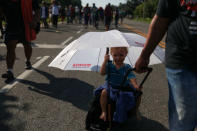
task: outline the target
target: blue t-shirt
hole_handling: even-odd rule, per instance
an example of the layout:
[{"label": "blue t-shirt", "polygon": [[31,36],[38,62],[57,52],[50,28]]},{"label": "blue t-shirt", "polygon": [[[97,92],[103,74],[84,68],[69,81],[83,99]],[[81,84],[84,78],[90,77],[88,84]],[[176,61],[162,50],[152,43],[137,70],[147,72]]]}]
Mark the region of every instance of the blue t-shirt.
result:
[{"label": "blue t-shirt", "polygon": [[[108,81],[108,75],[110,75],[109,78],[109,82],[111,86],[120,86],[123,80],[125,75],[126,75],[128,69],[131,68],[133,68],[128,64],[123,64],[125,65],[120,68],[118,70],[112,62],[111,60],[109,63],[109,64],[106,64],[106,79],[104,80]],[[129,85],[130,81],[129,80],[133,78],[137,78],[136,77],[133,72],[130,72],[128,75],[126,82],[124,83],[124,87],[125,86]],[[110,70],[108,74],[108,65],[109,65],[109,70]]]}]

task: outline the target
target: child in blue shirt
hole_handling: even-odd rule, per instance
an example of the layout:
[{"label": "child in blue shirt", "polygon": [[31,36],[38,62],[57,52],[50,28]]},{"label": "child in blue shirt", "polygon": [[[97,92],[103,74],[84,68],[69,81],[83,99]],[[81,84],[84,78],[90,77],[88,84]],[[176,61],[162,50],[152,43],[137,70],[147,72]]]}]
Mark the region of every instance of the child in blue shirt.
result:
[{"label": "child in blue shirt", "polygon": [[[127,120],[128,115],[128,111],[129,111],[136,105],[134,96],[132,92],[125,92],[117,90],[112,88],[114,86],[120,86],[127,71],[127,70],[132,67],[128,64],[124,64],[125,56],[126,58],[128,52],[128,48],[126,47],[112,47],[110,50],[110,54],[111,54],[113,58],[113,62],[108,62],[110,57],[108,54],[105,55],[103,64],[102,64],[100,72],[101,75],[110,75],[110,77],[106,76],[106,81],[109,81],[110,89],[110,91],[107,82],[103,85],[96,89],[95,94],[100,93],[101,93],[100,101],[102,112],[99,118],[105,121],[107,120],[106,116],[107,112],[106,109],[107,103],[108,93],[110,93],[110,99],[114,102],[116,103],[116,109],[114,113],[113,120],[117,122],[121,123]],[[140,89],[137,83],[135,75],[131,72],[130,72],[125,83],[124,82],[124,86],[128,86],[137,90],[141,90]],[[136,113],[138,119],[139,118],[140,119],[139,115],[140,114]],[[109,68],[109,72],[108,74],[108,70]]]}]

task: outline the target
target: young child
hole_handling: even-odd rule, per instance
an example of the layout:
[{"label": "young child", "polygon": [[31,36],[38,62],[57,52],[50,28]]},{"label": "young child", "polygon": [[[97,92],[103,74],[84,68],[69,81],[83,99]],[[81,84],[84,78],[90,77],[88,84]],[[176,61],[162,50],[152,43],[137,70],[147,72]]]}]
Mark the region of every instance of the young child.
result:
[{"label": "young child", "polygon": [[[100,71],[101,75],[106,75],[107,73],[106,81],[109,81],[110,88],[110,92],[109,92],[109,88],[107,82],[103,85],[96,89],[95,94],[97,93],[101,93],[100,101],[102,112],[99,118],[105,121],[107,120],[107,109],[106,111],[108,95],[110,93],[110,99],[114,102],[116,103],[116,109],[114,113],[113,120],[117,122],[121,123],[127,120],[128,115],[128,111],[129,111],[136,105],[134,104],[138,104],[137,106],[138,108],[139,102],[135,103],[135,99],[133,93],[131,92],[125,92],[114,89],[111,87],[120,85],[128,69],[132,67],[128,64],[124,64],[125,56],[126,58],[128,52],[128,48],[126,47],[113,47],[109,50],[113,58],[113,61],[108,63],[108,61],[110,57],[108,54],[105,55],[103,64]],[[124,85],[124,86],[128,86],[137,90],[141,90],[137,84],[136,78],[134,74],[130,72]],[[137,118],[138,119],[140,119],[139,114],[138,116],[136,112]],[[108,74],[108,69],[110,70]],[[110,77],[107,76],[110,75]]]}]

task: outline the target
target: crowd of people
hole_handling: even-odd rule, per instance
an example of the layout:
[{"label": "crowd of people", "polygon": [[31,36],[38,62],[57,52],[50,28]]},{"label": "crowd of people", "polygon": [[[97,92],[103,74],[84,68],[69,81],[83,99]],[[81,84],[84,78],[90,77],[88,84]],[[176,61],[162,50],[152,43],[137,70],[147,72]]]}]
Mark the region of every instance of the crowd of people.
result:
[{"label": "crowd of people", "polygon": [[98,29],[99,21],[102,21],[107,27],[105,28],[109,28],[110,24],[112,21],[113,15],[115,18],[115,26],[118,27],[118,22],[120,18],[121,20],[121,24],[125,15],[126,14],[122,11],[119,11],[118,6],[117,8],[113,10],[110,4],[106,5],[106,8],[104,9],[101,7],[97,8],[94,2],[92,6],[90,6],[87,3],[85,7],[79,6],[72,6],[74,5],[64,6],[62,5],[56,1],[52,1],[54,2],[50,5],[43,1],[41,7],[41,26],[45,28],[48,28],[50,23],[51,24],[57,28],[58,22],[58,18],[60,18],[60,22],[62,23],[66,21],[67,24],[71,24],[75,23],[80,24],[84,23],[86,29],[89,26],[87,25],[92,25],[97,29]]},{"label": "crowd of people", "polygon": [[[118,9],[120,8],[116,7],[114,10],[109,3],[104,10],[102,7],[97,8],[94,2],[92,6],[90,6],[87,3],[85,7],[79,6],[72,6],[74,5],[64,6],[59,3],[60,2],[54,1],[51,3],[46,3],[47,2],[43,1],[42,2],[40,5],[40,27],[47,28],[51,25],[56,28],[58,27],[58,22],[62,22],[61,23],[65,22],[68,24],[84,24],[87,29],[89,25],[93,25],[97,30],[100,22],[106,25],[106,30],[109,30],[109,28],[112,22],[112,21],[114,17],[114,23],[116,28],[118,28],[119,21],[120,19],[120,23],[122,23],[125,16],[125,12]],[[5,18],[4,19],[3,15],[0,15],[0,21],[1,39],[3,39],[4,29],[2,23],[2,22]]]}]

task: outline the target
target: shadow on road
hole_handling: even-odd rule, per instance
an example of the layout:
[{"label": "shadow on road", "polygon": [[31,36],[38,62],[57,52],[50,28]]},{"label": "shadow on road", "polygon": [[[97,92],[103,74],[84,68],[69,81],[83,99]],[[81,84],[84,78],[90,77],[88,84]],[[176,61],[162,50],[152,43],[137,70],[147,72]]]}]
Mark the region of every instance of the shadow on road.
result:
[{"label": "shadow on road", "polygon": [[11,110],[24,110],[17,105],[12,102],[15,102],[19,100],[14,96],[10,96],[5,94],[0,94],[0,130],[3,131],[11,131],[16,129],[18,130],[22,130],[23,128],[23,124],[20,119],[21,118],[18,118],[16,123],[12,123],[12,125],[9,125],[11,124],[7,122],[11,119],[13,119],[13,114],[12,116]]},{"label": "shadow on road", "polygon": [[87,111],[89,108],[89,103],[93,96],[93,91],[94,87],[91,85],[75,78],[58,78],[46,72],[37,69],[33,69],[37,72],[44,76],[49,80],[49,84],[44,83],[40,83],[27,80],[20,80],[21,83],[31,86],[29,88],[29,90],[34,91],[43,95],[46,95],[60,100],[67,101],[71,103],[75,106],[83,110]]},{"label": "shadow on road", "polygon": [[169,131],[168,129],[158,122],[153,120],[151,120],[145,117],[144,118],[143,116],[141,121],[137,121],[134,119],[130,119],[129,121],[122,125],[116,126],[113,127],[115,128],[111,130],[113,131]]}]

